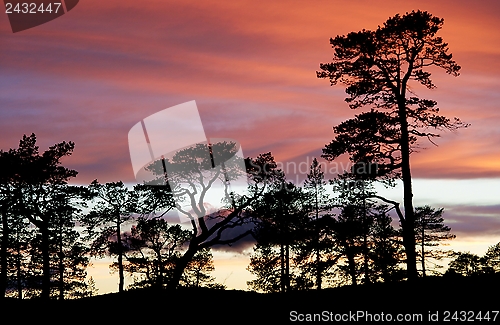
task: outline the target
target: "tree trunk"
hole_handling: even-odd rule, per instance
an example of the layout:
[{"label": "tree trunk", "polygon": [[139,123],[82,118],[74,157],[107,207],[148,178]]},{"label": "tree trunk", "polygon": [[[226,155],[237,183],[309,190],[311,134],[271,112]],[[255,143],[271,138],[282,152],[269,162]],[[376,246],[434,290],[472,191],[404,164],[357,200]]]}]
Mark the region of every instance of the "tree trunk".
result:
[{"label": "tree trunk", "polygon": [[1,249],[0,256],[1,254],[0,269],[1,267],[0,274],[0,298],[4,298],[6,290],[7,284],[7,265],[8,267],[7,258],[7,251],[9,239],[9,230],[6,209],[4,206],[1,217],[2,219],[2,240]]},{"label": "tree trunk", "polygon": [[405,248],[408,280],[414,280],[418,277],[415,246],[414,213],[413,203],[412,180],[410,166],[410,150],[408,124],[407,120],[405,103],[404,98],[398,103],[401,132],[401,164],[402,176],[404,191],[404,202],[405,216],[403,224],[402,222],[403,232],[403,244]]},{"label": "tree trunk", "polygon": [[425,225],[422,221],[422,228],[421,251],[421,256],[422,274],[424,278],[426,276],[425,261],[425,249],[424,251],[425,240],[424,235],[425,237]]},{"label": "tree trunk", "polygon": [[363,181],[363,239],[364,271],[365,275],[364,280],[364,284],[368,284],[370,283],[369,274],[369,259],[368,240],[368,236],[369,228],[367,222],[366,200],[366,198],[364,188],[365,185]]},{"label": "tree trunk", "polygon": [[119,214],[117,218],[116,229],[117,238],[118,254],[118,258],[119,278],[119,291],[121,294],[124,290],[124,278],[123,257],[123,250],[121,236],[120,222],[120,218]]},{"label": "tree trunk", "polygon": [[64,300],[64,266],[63,259],[61,258],[59,258],[59,300]]},{"label": "tree trunk", "polygon": [[22,259],[21,255],[21,251],[19,243],[17,245],[16,264],[17,289],[18,293],[18,299],[22,300],[23,298],[23,291],[22,278],[21,261]]},{"label": "tree trunk", "polygon": [[175,290],[179,284],[185,269],[196,253],[198,249],[197,244],[190,244],[189,248],[179,260],[176,264],[173,272],[172,277],[168,283],[167,288],[169,290]]},{"label": "tree trunk", "polygon": [[319,249],[317,249],[316,254],[316,265],[317,269],[316,280],[317,290],[321,290],[322,286],[322,272],[320,262],[320,258]]},{"label": "tree trunk", "polygon": [[158,251],[157,254],[158,270],[157,285],[160,289],[163,288],[163,263],[161,255],[161,251]]},{"label": "tree trunk", "polygon": [[356,286],[357,284],[356,265],[354,258],[351,253],[348,253],[347,259],[348,258],[349,273],[351,277],[352,285]]},{"label": "tree trunk", "polygon": [[285,246],[285,276],[286,292],[290,291],[290,258],[289,254],[290,248],[288,242]]},{"label": "tree trunk", "polygon": [[39,229],[42,236],[41,244],[42,254],[42,268],[43,272],[42,279],[42,288],[41,297],[45,300],[49,300],[50,296],[50,282],[51,278],[50,269],[50,265],[49,242],[49,232],[47,222],[42,220],[43,226]]},{"label": "tree trunk", "polygon": [[22,274],[22,267],[21,269],[22,263],[22,256],[20,240],[19,235],[19,231],[17,232],[16,245],[16,256],[15,260],[16,266],[16,282],[18,294],[18,299],[21,300],[23,299],[23,295]]},{"label": "tree trunk", "polygon": [[285,292],[286,290],[285,271],[285,262],[284,243],[280,244],[280,258],[281,276],[280,280],[281,278],[280,284],[281,288],[281,292]]},{"label": "tree trunk", "polygon": [[[64,254],[62,248],[62,244],[60,241],[59,246],[58,258],[59,260],[59,287],[59,300],[64,300]],[[60,239],[62,240],[62,236]]]},{"label": "tree trunk", "polygon": [[196,276],[195,287],[198,288],[199,288],[200,282],[201,271],[199,267],[197,270],[196,268],[196,274],[195,272]]},{"label": "tree trunk", "polygon": [[[363,237],[363,262],[364,276],[365,274],[363,283],[365,284],[369,284],[370,283],[369,274],[369,269],[368,250],[368,239],[366,233],[365,233]],[[366,231],[366,229],[363,230]]]},{"label": "tree trunk", "polygon": [[322,272],[320,263],[321,259],[320,252],[320,239],[319,218],[319,213],[318,194],[317,185],[315,182],[315,212],[316,226],[315,224],[316,232],[316,274],[316,282],[317,290],[321,290],[322,284]]}]

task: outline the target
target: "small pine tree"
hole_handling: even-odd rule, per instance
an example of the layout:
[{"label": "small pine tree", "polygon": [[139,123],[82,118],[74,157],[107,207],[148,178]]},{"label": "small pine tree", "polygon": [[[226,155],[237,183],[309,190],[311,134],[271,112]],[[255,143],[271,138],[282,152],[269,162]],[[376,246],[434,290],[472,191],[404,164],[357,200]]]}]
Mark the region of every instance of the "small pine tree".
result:
[{"label": "small pine tree", "polygon": [[456,236],[450,233],[451,228],[444,224],[444,218],[442,217],[444,209],[436,209],[429,206],[415,207],[415,235],[417,246],[420,246],[420,259],[422,271],[422,275],[426,277],[426,260],[431,258],[437,260],[439,260],[448,255],[448,252],[435,249],[426,249],[426,247],[435,247],[440,245],[444,241],[454,239]]},{"label": "small pine tree", "polygon": [[247,282],[248,287],[252,290],[262,292],[271,293],[280,291],[281,276],[280,257],[279,249],[275,246],[270,244],[257,244],[254,248],[254,252],[250,258],[250,263],[246,270],[255,275],[256,279]]},{"label": "small pine tree", "polygon": [[496,273],[500,272],[500,243],[496,243],[498,244],[489,247],[484,257],[486,265],[490,270],[490,272],[495,273]]},{"label": "small pine tree", "polygon": [[322,280],[330,265],[324,257],[330,249],[329,238],[325,233],[324,220],[320,220],[324,217],[328,218],[329,206],[328,208],[330,198],[326,190],[326,183],[323,170],[315,157],[310,167],[310,171],[304,183],[304,191],[306,195],[305,209],[310,212],[311,221],[309,222],[310,236],[306,236],[304,242],[310,242],[303,246],[309,254],[301,257],[307,262],[304,267],[312,269],[315,279],[316,289],[320,290],[322,287]]},{"label": "small pine tree", "polygon": [[184,272],[183,276],[181,280],[181,284],[188,287],[193,287],[197,288],[204,287],[220,288],[220,285],[216,285],[214,282],[216,279],[209,274],[215,270],[215,267],[213,261],[213,256],[210,249],[206,248],[199,251],[188,264]]},{"label": "small pine tree", "polygon": [[483,262],[481,257],[476,254],[468,252],[456,252],[451,255],[455,257],[449,264],[449,268],[446,272],[446,275],[452,275],[471,276],[481,274],[483,273]]},{"label": "small pine tree", "polygon": [[96,286],[95,280],[94,280],[92,276],[91,276],[88,281],[87,284],[87,296],[92,297],[98,295],[98,293],[99,289]]}]

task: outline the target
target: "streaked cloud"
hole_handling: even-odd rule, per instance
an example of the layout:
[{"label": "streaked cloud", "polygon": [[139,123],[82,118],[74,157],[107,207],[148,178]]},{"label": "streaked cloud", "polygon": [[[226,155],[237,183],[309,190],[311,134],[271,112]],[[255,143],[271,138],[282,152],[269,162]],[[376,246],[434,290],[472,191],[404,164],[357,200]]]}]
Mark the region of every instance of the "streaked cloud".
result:
[{"label": "streaked cloud", "polygon": [[497,146],[500,135],[496,124],[500,119],[497,107],[500,63],[500,22],[496,14],[500,5],[492,0],[473,5],[471,1],[368,2],[351,3],[324,1],[304,4],[298,1],[277,1],[262,3],[243,1],[232,3],[217,1],[150,1],[146,3],[134,1],[88,1],[60,19],[21,33],[11,34],[6,17],[0,19],[0,68],[2,72],[0,76],[0,148],[15,147],[23,133],[36,132],[43,147],[64,140],[76,141],[75,154],[66,162],[80,171],[79,182],[86,183],[93,179],[133,181],[126,139],[128,129],[141,119],[165,108],[191,100],[196,100],[209,137],[231,137],[241,142],[247,156],[271,150],[279,161],[301,161],[313,153],[317,155],[333,137],[332,126],[353,115],[343,100],[345,95],[342,87],[330,87],[327,81],[314,77],[320,62],[326,62],[332,57],[328,38],[365,28],[373,29],[392,15],[416,9],[426,10],[446,20],[441,33],[462,68],[462,76],[454,78],[440,71],[433,73],[438,89],[431,91],[415,87],[417,94],[438,100],[443,113],[451,117],[455,115],[472,124],[469,129],[443,135],[438,141],[439,147],[423,143],[426,148],[412,158],[414,177],[437,178],[460,178],[495,177],[500,174],[500,151]]}]

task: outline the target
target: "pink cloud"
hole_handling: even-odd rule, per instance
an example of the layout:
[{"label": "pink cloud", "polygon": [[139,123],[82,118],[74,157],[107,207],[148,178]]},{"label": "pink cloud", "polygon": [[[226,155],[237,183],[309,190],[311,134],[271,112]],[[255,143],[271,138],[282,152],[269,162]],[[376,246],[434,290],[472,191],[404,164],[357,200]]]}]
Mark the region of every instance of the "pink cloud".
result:
[{"label": "pink cloud", "polygon": [[472,6],[466,2],[439,1],[334,3],[324,1],[309,3],[282,1],[259,3],[252,1],[225,2],[217,1],[151,1],[147,3],[128,1],[81,2],[75,10],[57,20],[21,33],[12,34],[5,18],[0,19],[0,66],[3,72],[0,78],[0,147],[6,149],[16,145],[23,133],[35,132],[44,144],[49,145],[62,140],[76,141],[75,155],[67,161],[82,170],[79,177],[83,183],[95,178],[133,180],[126,140],[128,130],[139,120],[162,109],[190,100],[197,100],[208,137],[231,137],[241,142],[246,153],[253,154],[271,150],[280,161],[299,161],[317,152],[333,138],[332,126],[354,115],[343,100],[345,96],[343,87],[329,87],[328,81],[315,78],[320,62],[326,62],[332,57],[328,38],[364,28],[373,29],[394,14],[420,8],[446,19],[442,33],[456,59],[464,67],[460,78],[453,78],[438,70],[434,75],[438,89],[430,92],[418,89],[422,96],[437,99],[444,114],[461,117],[472,125],[470,129],[443,135],[438,148],[432,146],[411,158],[416,177],[491,177],[500,175],[497,123],[500,119],[497,108],[500,64],[500,21],[495,14],[500,5],[491,1]]}]

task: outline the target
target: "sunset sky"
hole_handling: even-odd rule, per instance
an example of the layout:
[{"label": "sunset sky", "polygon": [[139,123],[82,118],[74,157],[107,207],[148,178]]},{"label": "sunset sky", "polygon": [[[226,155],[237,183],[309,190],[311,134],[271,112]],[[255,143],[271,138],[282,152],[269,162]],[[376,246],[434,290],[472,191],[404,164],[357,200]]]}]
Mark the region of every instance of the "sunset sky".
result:
[{"label": "sunset sky", "polygon": [[[208,138],[231,138],[240,141],[245,157],[271,151],[279,162],[310,162],[333,137],[332,127],[355,114],[344,101],[345,95],[343,86],[330,87],[328,80],[315,78],[320,63],[330,62],[332,54],[329,38],[364,29],[375,29],[391,16],[420,8],[446,20],[439,34],[447,41],[457,63],[462,66],[461,75],[455,78],[437,69],[432,75],[437,88],[430,91],[418,86],[412,89],[420,96],[437,100],[442,113],[449,117],[458,116],[471,127],[454,132],[443,133],[436,146],[423,142],[424,150],[411,156],[416,205],[428,204],[445,208],[444,218],[457,236],[453,248],[483,254],[487,247],[500,241],[500,113],[500,2],[492,0],[477,2],[467,0],[439,1],[236,1],[188,0],[178,1],[82,0],[72,11],[46,24],[13,34],[6,14],[0,14],[0,149],[15,148],[23,134],[36,133],[41,150],[63,140],[75,142],[75,153],[63,162],[80,173],[71,183],[88,184],[93,180],[135,182],[127,140],[128,132],[135,123],[160,110],[192,100],[196,101]],[[226,280],[228,287],[245,288],[245,281],[252,277],[245,269],[247,260],[232,253],[219,254],[218,281]],[[401,187],[383,192],[389,197],[402,202]],[[107,266],[100,266],[102,272],[108,273]]]}]

